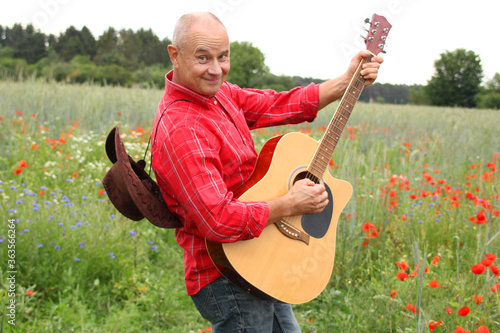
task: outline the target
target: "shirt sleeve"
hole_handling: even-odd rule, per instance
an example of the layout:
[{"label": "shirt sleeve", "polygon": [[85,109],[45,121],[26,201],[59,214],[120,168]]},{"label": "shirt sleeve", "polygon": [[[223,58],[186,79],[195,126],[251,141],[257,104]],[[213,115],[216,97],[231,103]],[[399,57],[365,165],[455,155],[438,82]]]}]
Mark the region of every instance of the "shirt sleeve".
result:
[{"label": "shirt sleeve", "polygon": [[312,83],[305,87],[297,87],[288,91],[278,92],[271,90],[243,89],[233,84],[229,83],[232,93],[232,97],[244,112],[247,123],[251,129],[288,124],[297,124],[305,121],[312,122],[315,118],[317,114],[319,106],[319,85]]},{"label": "shirt sleeve", "polygon": [[184,125],[178,126],[173,131],[165,132],[160,124],[158,133],[160,145],[155,149],[153,164],[157,180],[161,188],[165,191],[164,196],[170,209],[180,216],[187,231],[215,242],[233,242],[259,236],[266,225],[269,213],[268,205],[264,202],[242,202],[234,198],[233,193],[228,190],[222,178],[222,165],[219,155],[219,140],[207,130],[200,126],[193,128]]}]

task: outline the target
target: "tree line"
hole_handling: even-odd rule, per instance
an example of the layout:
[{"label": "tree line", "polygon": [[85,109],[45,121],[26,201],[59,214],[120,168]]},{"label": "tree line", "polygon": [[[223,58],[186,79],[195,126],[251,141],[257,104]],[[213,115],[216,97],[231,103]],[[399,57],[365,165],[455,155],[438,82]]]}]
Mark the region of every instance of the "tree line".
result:
[{"label": "tree line", "polygon": [[[136,31],[129,29],[116,30],[111,26],[96,39],[85,25],[80,31],[73,26],[57,36],[44,34],[29,23],[25,28],[20,24],[15,24],[11,27],[0,26],[0,79],[10,78],[16,80],[31,77],[38,77],[71,83],[80,83],[89,82],[108,85],[157,87],[163,90],[164,84],[164,76],[172,67],[167,50],[171,40],[167,38],[161,39],[150,30],[140,29]],[[365,89],[360,97],[360,101],[384,103],[493,108],[500,109],[500,74],[496,74],[489,82],[482,83],[483,74],[479,56],[473,52],[461,49],[452,52],[446,51],[435,63],[435,73],[426,86],[418,85],[411,86],[375,83]],[[323,80],[294,76],[274,75],[265,64],[265,57],[259,49],[248,42],[231,42],[231,69],[227,80],[240,86],[281,91],[313,82],[319,83]]]}]

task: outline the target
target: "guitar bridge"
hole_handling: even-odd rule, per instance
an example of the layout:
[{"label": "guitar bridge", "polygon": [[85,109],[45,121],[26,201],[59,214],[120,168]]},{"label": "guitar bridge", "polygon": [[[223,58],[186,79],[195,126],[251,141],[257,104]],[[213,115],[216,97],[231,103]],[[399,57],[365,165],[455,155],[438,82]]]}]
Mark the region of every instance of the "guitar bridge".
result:
[{"label": "guitar bridge", "polygon": [[307,245],[309,245],[309,242],[310,236],[304,232],[287,223],[282,220],[280,220],[274,223],[274,224],[283,235],[287,237],[292,239],[301,241],[305,243]]}]

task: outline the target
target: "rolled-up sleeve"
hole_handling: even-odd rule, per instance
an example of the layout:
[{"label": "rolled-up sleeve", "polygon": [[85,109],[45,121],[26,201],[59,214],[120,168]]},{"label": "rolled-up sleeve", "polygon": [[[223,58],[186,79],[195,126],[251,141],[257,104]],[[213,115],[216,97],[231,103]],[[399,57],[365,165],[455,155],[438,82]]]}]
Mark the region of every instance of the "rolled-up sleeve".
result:
[{"label": "rolled-up sleeve", "polygon": [[164,131],[160,123],[158,134],[159,140],[162,144],[155,153],[154,168],[158,183],[162,189],[168,189],[164,196],[170,209],[184,220],[184,228],[189,232],[218,243],[231,242],[258,237],[267,223],[269,208],[265,202],[242,202],[234,198],[233,192],[229,191],[222,176],[224,173],[220,155],[220,142],[217,137],[202,127],[177,126],[173,131]]},{"label": "rolled-up sleeve", "polygon": [[243,89],[232,86],[232,98],[238,103],[245,115],[247,123],[251,129],[288,124],[297,124],[305,121],[312,122],[315,118],[317,114],[319,106],[319,85],[312,83],[305,87],[297,87],[289,91],[277,92],[273,90],[269,90]]}]

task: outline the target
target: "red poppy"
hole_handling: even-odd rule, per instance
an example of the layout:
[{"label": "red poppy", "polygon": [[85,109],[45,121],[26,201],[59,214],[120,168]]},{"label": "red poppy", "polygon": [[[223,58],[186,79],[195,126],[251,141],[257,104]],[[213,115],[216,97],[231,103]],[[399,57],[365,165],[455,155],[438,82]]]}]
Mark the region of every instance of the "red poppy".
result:
[{"label": "red poppy", "polygon": [[455,331],[453,332],[456,333],[470,333],[470,331],[466,331],[466,330],[459,326],[457,326]]},{"label": "red poppy", "polygon": [[466,195],[467,199],[472,200],[476,199],[475,198],[475,197],[471,192],[467,192]]},{"label": "red poppy", "polygon": [[470,309],[469,308],[465,306],[466,307],[461,307],[463,308],[459,309],[458,314],[460,316],[466,316],[470,311]]},{"label": "red poppy", "polygon": [[20,116],[24,115],[23,114],[21,111],[17,110],[16,109],[16,114]]},{"label": "red poppy", "polygon": [[431,321],[429,324],[429,330],[434,331],[435,328],[441,325],[442,325],[442,321]]},{"label": "red poppy", "polygon": [[370,230],[374,230],[376,229],[375,225],[371,224],[373,223],[367,222],[364,225],[363,223],[362,230],[365,232],[369,232]]},{"label": "red poppy", "polygon": [[496,260],[496,256],[490,253],[486,253],[485,256],[485,257],[489,259],[493,262]]},{"label": "red poppy", "polygon": [[415,306],[414,306],[410,303],[409,302],[405,308],[411,311],[415,314]]},{"label": "red poppy", "polygon": [[408,276],[407,273],[399,272],[398,272],[396,276],[396,278],[402,281],[405,281],[406,280]]},{"label": "red poppy", "polygon": [[485,326],[483,325],[481,326],[474,330],[478,333],[491,333],[489,329]]},{"label": "red poppy", "polygon": [[487,267],[491,266],[493,262],[491,262],[493,261],[487,258],[486,258],[482,260],[481,259],[481,264],[482,264]]},{"label": "red poppy", "polygon": [[32,290],[28,290],[26,293],[26,295],[30,296],[33,295],[34,292]]},{"label": "red poppy", "polygon": [[477,224],[479,225],[482,224],[486,224],[487,222],[487,218],[483,210],[476,215],[476,221],[473,222]]},{"label": "red poppy", "polygon": [[484,297],[480,296],[473,295],[472,298],[475,303],[479,305],[483,302],[483,298]]},{"label": "red poppy", "polygon": [[441,288],[441,286],[439,285],[437,280],[433,280],[429,282],[429,287],[434,288]]},{"label": "red poppy", "polygon": [[393,300],[395,298],[397,294],[397,290],[391,290],[390,295],[390,296]]},{"label": "red poppy", "polygon": [[471,271],[475,274],[481,274],[485,272],[486,271],[486,267],[482,264],[477,264],[472,266]]},{"label": "red poppy", "polygon": [[500,271],[498,266],[493,266],[493,265],[489,267],[491,272],[497,277],[500,276]]},{"label": "red poppy", "polygon": [[24,160],[22,160],[19,162],[18,163],[19,168],[28,168],[28,165],[26,161]]},{"label": "red poppy", "polygon": [[439,262],[440,258],[439,256],[435,256],[432,261],[432,264],[435,265]]},{"label": "red poppy", "polygon": [[492,289],[491,287],[491,291],[493,292],[495,292],[499,289],[497,288],[500,288],[500,283],[495,283],[493,287]]},{"label": "red poppy", "polygon": [[22,169],[20,168],[16,168],[14,171],[14,175],[18,175],[18,174],[22,173]]},{"label": "red poppy", "polygon": [[447,307],[446,310],[447,314],[451,314],[452,313],[452,309],[449,307]]},{"label": "red poppy", "polygon": [[406,271],[404,270],[408,269],[409,266],[407,262],[405,261],[401,261],[403,262],[396,262],[396,263],[400,270],[401,269],[402,271]]}]

